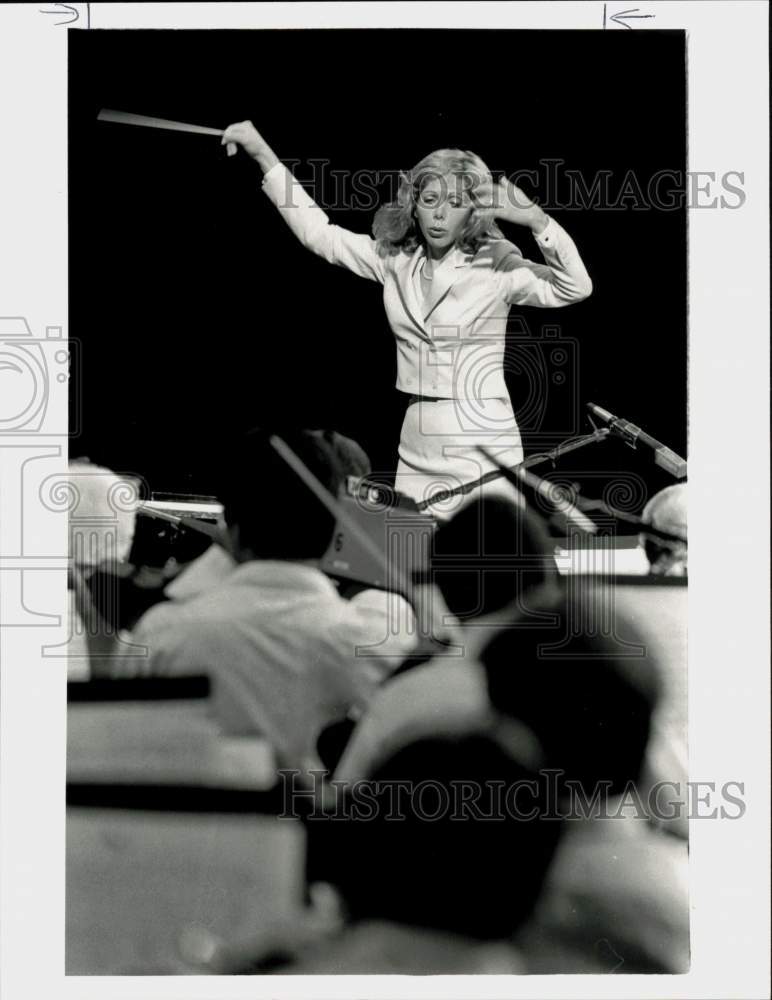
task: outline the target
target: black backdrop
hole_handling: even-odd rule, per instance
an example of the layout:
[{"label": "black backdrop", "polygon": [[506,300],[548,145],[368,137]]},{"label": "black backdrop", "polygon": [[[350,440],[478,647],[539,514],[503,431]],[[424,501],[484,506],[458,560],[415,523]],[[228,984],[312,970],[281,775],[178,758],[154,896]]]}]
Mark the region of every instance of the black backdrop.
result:
[{"label": "black backdrop", "polygon": [[[382,308],[380,287],[316,259],[296,243],[260,190],[261,171],[243,153],[228,159],[218,139],[96,121],[101,107],[219,127],[250,117],[284,161],[295,160],[301,180],[328,178],[313,188],[337,224],[368,232],[374,208],[334,204],[331,171],[381,171],[379,195],[388,195],[394,175],[437,147],[456,146],[477,151],[494,171],[546,170],[543,160],[561,160],[552,194],[523,182],[574,236],[595,284],[591,299],[563,310],[513,309],[508,381],[513,401],[523,418],[527,453],[588,426],[579,409],[589,399],[639,424],[684,455],[686,444],[686,212],[623,204],[615,210],[571,208],[560,185],[563,171],[579,171],[588,185],[597,171],[610,171],[610,192],[615,198],[631,169],[644,191],[655,172],[686,167],[685,45],[682,32],[354,31],[97,31],[69,33],[70,335],[82,343],[80,370],[72,380],[71,410],[81,415],[70,452],[146,478],[153,489],[207,492],[213,487],[209,461],[236,430],[286,417],[314,426],[333,426],[360,439],[378,471],[393,471],[403,404],[395,389],[395,351]],[[595,447],[566,462],[566,468],[599,475],[627,467],[643,477],[650,492],[668,479],[618,441]],[[569,348],[562,354],[541,346],[544,328],[556,327]],[[530,257],[541,259],[529,233],[513,229],[506,234]]]}]

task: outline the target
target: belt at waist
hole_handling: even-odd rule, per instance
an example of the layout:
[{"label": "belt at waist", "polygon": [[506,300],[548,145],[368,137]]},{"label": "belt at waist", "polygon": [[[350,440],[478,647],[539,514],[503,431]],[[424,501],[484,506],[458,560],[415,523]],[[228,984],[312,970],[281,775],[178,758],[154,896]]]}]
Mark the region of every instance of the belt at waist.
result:
[{"label": "belt at waist", "polygon": [[[462,405],[467,400],[454,397],[437,397],[413,394],[408,397],[408,405],[418,402],[447,402],[454,401]],[[509,397],[496,396],[494,397],[486,397],[484,398],[497,399],[506,404],[510,404]],[[484,400],[478,400],[476,399],[471,402],[483,402]]]},{"label": "belt at waist", "polygon": [[413,395],[408,398],[408,406],[416,402],[432,402],[449,401],[450,397],[438,397],[419,395]]}]

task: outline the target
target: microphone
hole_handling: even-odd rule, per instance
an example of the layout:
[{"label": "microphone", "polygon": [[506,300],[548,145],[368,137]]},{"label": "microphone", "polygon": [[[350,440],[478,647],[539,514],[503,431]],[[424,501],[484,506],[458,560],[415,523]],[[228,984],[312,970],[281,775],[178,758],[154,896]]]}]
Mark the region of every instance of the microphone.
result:
[{"label": "microphone", "polygon": [[655,464],[669,473],[676,479],[687,478],[687,462],[663,443],[657,440],[634,424],[618,417],[594,403],[587,403],[587,408],[593,416],[608,426],[611,433],[621,438],[627,444],[634,449],[640,444],[652,450]]}]

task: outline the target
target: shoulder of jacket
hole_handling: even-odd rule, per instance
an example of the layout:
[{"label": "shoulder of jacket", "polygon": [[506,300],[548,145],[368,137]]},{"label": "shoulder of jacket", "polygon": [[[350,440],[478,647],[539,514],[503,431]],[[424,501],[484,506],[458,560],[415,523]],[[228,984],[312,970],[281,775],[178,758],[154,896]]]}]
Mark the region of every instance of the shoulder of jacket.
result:
[{"label": "shoulder of jacket", "polygon": [[384,271],[387,273],[399,273],[407,268],[413,258],[413,251],[408,252],[403,250],[399,250],[395,253],[390,253],[380,257]]},{"label": "shoulder of jacket", "polygon": [[477,264],[489,266],[493,270],[509,270],[523,255],[519,248],[511,242],[505,239],[490,240],[478,249],[474,259]]}]

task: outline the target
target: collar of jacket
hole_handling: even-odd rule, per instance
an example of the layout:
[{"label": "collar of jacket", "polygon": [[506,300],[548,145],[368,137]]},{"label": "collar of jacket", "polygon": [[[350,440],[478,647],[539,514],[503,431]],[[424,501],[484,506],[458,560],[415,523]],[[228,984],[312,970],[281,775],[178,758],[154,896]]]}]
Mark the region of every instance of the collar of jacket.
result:
[{"label": "collar of jacket", "polygon": [[446,298],[459,275],[459,270],[470,265],[474,256],[464,252],[457,247],[453,248],[434,269],[430,294],[427,299],[420,301],[415,291],[414,276],[416,270],[426,256],[424,246],[419,246],[408,259],[397,282],[399,292],[403,307],[419,333],[424,339],[431,340],[431,336],[425,324],[440,303]]}]

